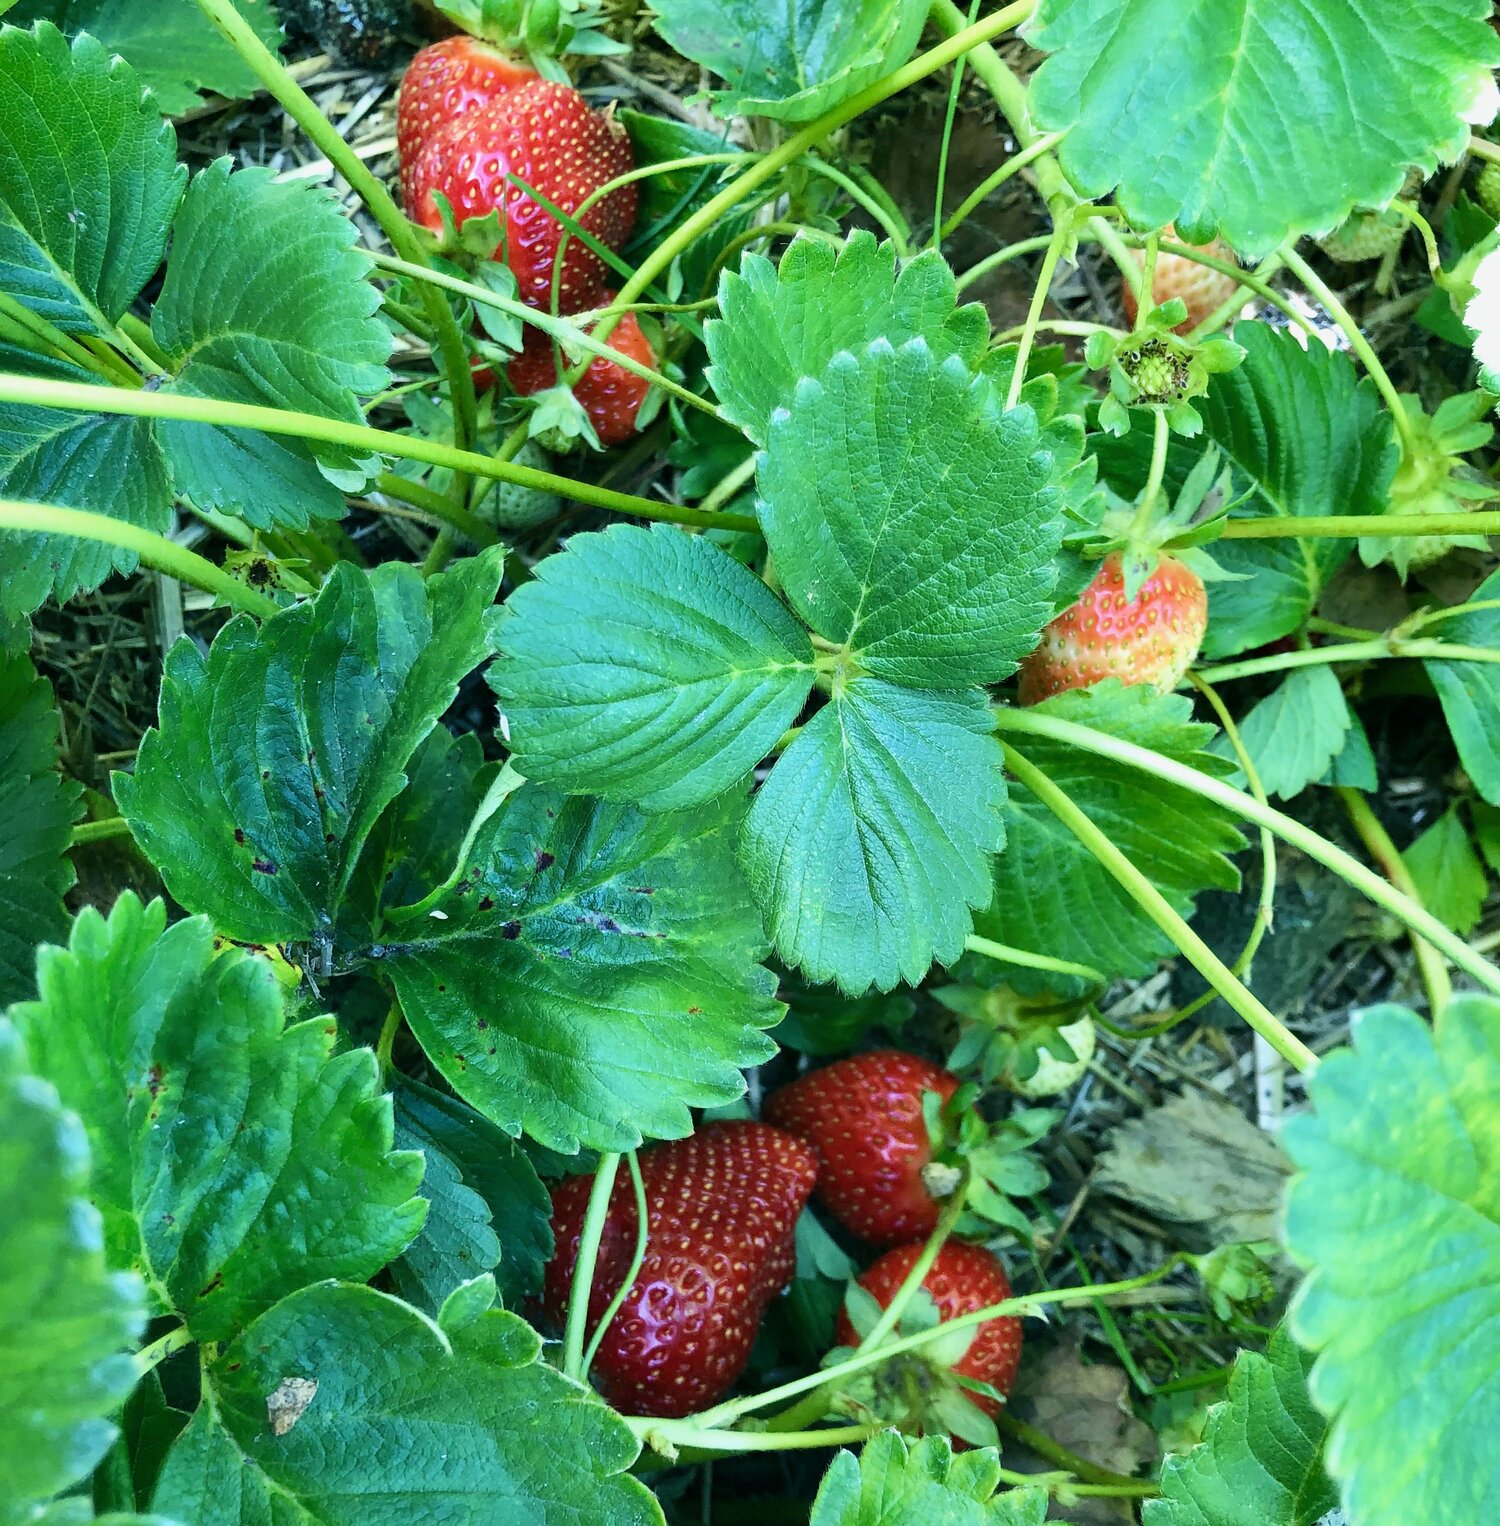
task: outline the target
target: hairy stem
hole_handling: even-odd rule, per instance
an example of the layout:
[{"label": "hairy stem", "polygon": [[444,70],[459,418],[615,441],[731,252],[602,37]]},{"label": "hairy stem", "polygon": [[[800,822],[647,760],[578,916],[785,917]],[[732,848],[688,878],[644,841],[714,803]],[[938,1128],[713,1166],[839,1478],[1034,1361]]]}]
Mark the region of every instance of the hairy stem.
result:
[{"label": "hairy stem", "polygon": [[1069,218],[1063,218],[1056,226],[1049,242],[1032,296],[1024,328],[1019,338],[1015,363],[1006,401],[1006,409],[1016,407],[1025,383],[1028,360],[1042,312],[1059,262],[1070,236]]},{"label": "hairy stem", "polygon": [[562,1371],[581,1382],[585,1376],[583,1357],[589,1305],[596,1263],[621,1157],[618,1152],[605,1152],[600,1156],[587,1207],[571,1287],[566,1320]]},{"label": "hairy stem", "polygon": [[1401,639],[1393,635],[1367,640],[1280,653],[1223,664],[1198,670],[1197,677],[1213,682],[1221,682],[1323,664],[1358,662],[1395,658],[1465,661],[1500,663],[1500,649],[1467,646],[1435,639]]},{"label": "hairy stem", "polygon": [[623,1280],[605,1308],[582,1359],[581,1373],[586,1375],[592,1366],[598,1351],[612,1322],[635,1283],[645,1259],[649,1236],[649,1208],[636,1150],[626,1152],[626,1161],[630,1174],[637,1212],[637,1234],[632,1260]]},{"label": "hairy stem", "polygon": [[965,950],[1024,968],[1031,968],[1081,978],[1102,986],[1108,983],[1102,973],[1089,966],[1009,946],[975,934],[969,934],[965,940]]},{"label": "hairy stem", "polygon": [[1489,535],[1500,534],[1500,511],[1475,511],[1470,513],[1417,515],[1309,516],[1304,518],[1278,515],[1231,518],[1224,523],[1221,539],[1328,538],[1350,538],[1369,535],[1386,536],[1446,536],[1468,534]]},{"label": "hairy stem", "polygon": [[192,1344],[194,1340],[186,1325],[179,1325],[135,1353],[134,1362],[138,1375],[143,1376],[172,1355]]},{"label": "hairy stem", "polygon": [[81,822],[73,827],[70,842],[73,847],[131,835],[129,824],[121,815],[98,820]]}]

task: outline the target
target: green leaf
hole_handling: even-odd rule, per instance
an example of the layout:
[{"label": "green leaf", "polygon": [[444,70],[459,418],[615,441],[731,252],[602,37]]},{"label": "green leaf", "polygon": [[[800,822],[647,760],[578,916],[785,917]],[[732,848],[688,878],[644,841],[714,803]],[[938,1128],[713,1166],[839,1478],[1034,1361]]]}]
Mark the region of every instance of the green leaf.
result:
[{"label": "green leaf", "polygon": [[525,1152],[507,1135],[461,1101],[411,1081],[402,1081],[395,1098],[397,1139],[403,1147],[421,1149],[428,1160],[422,1188],[431,1205],[423,1232],[391,1269],[398,1291],[431,1313],[462,1282],[494,1267],[500,1294],[513,1304],[540,1292],[542,1272],[553,1251],[550,1198]]},{"label": "green leaf", "polygon": [[805,727],[774,767],[751,807],[742,842],[742,861],[777,951],[814,981],[834,980],[848,993],[921,981],[933,961],[952,963],[971,927],[971,907],[982,905],[989,891],[988,857],[1002,845],[1005,790],[999,749],[983,693],[912,691],[871,678],[857,678],[841,690]]},{"label": "green leaf", "polygon": [[[38,19],[49,19],[71,36],[86,30],[131,64],[161,111],[175,116],[200,105],[200,92],[212,92],[235,100],[252,95],[260,88],[258,78],[192,0],[21,0],[7,18],[21,24]],[[275,9],[263,0],[231,0],[262,41],[276,52],[282,36]]]},{"label": "green leaf", "polygon": [[0,158],[0,288],[52,323],[69,332],[90,332],[117,321],[159,266],[187,173],[176,164],[175,134],[154,103],[142,99],[140,83],[131,68],[93,37],[81,36],[71,46],[56,28],[44,22],[27,31],[0,24],[0,142],[8,146]]},{"label": "green leaf", "polygon": [[259,628],[244,616],[223,627],[206,658],[186,639],[170,650],[165,664],[159,726],[142,739],[134,776],[114,775],[115,799],[175,898],[189,910],[207,913],[218,930],[247,943],[329,937],[359,854],[382,811],[404,786],[407,762],[456,694],[457,684],[492,651],[492,602],[500,576],[500,552],[494,549],[424,583],[413,567],[391,562],[367,573],[340,562],[314,601],[281,611]]},{"label": "green leaf", "polygon": [[53,1089],[29,1071],[25,1050],[17,1032],[0,1017],[0,1222],[5,1225],[4,1255],[0,1257],[0,1464],[5,1486],[0,1498],[0,1521],[7,1526],[33,1519],[28,1507],[83,1479],[111,1445],[116,1429],[106,1418],[120,1406],[135,1382],[134,1362],[121,1348],[134,1345],[145,1323],[138,1280],[108,1272],[101,1252],[99,1216],[88,1201],[88,1146],[77,1120],[64,1111]]},{"label": "green leaf", "polygon": [[[995,900],[976,920],[976,931],[997,941],[1089,965],[1109,977],[1142,977],[1174,949],[1168,939],[1077,839],[1028,790],[1012,784],[1006,815],[1007,849],[995,862]],[[1055,782],[1103,830],[1181,915],[1189,915],[1201,890],[1237,890],[1240,876],[1227,857],[1245,845],[1230,816],[1198,797],[1142,772],[1044,739],[1026,737],[1017,748]],[[1191,721],[1191,700],[1111,682],[1059,695],[1035,707],[1036,712],[1100,729],[1220,778],[1230,769],[1223,760],[1204,750],[1214,729]],[[1005,980],[1023,991],[1076,989],[1078,982],[1049,973],[1006,968]]]},{"label": "green leaf", "polygon": [[400,1301],[366,1288],[322,1285],[288,1297],[223,1352],[205,1374],[211,1395],[169,1457],[152,1506],[197,1526],[260,1526],[264,1523],[373,1526],[440,1520],[447,1526],[489,1526],[499,1522],[560,1526],[591,1520],[615,1526],[660,1526],[664,1517],[648,1489],[625,1473],[639,1446],[621,1420],[589,1391],[538,1361],[540,1339],[515,1315],[496,1310],[451,1333]]},{"label": "green leaf", "polygon": [[[194,179],[182,204],[162,293],[152,313],[152,332],[177,374],[167,390],[188,396],[279,408],[351,424],[365,422],[358,398],[385,388],[392,337],[376,315],[382,299],[368,278],[370,258],[355,245],[359,232],[325,188],[278,182],[268,168],[231,172],[229,159],[219,159]],[[160,430],[180,491],[198,505],[237,515],[256,527],[305,527],[311,517],[337,518],[344,510],[343,490],[358,491],[372,468],[345,449],[190,423],[165,422]]]},{"label": "green leaf", "polygon": [[432,1063],[458,1093],[511,1135],[524,1131],[547,1147],[570,1154],[581,1145],[614,1151],[690,1132],[690,1107],[724,1105],[745,1091],[740,1068],[769,1058],[775,1047],[760,1031],[779,1018],[774,978],[759,965],[765,935],[732,856],[744,804],[730,795],[694,812],[651,815],[527,784],[480,830],[467,875],[404,940],[372,949],[394,981],[406,1017]]},{"label": "green leaf", "polygon": [[820,377],[836,353],[862,350],[882,336],[897,348],[920,335],[939,359],[958,354],[972,370],[979,367],[988,344],[989,320],[981,304],[958,305],[956,281],[948,264],[934,251],[924,251],[897,270],[894,246],[861,229],[837,247],[806,236],[793,241],[777,266],[760,254],[745,254],[737,271],[725,271],[718,286],[721,317],[705,324],[705,340],[712,363],[708,374],[725,415],[758,444],[764,445],[774,411],[791,405],[801,377]]},{"label": "green leaf", "polygon": [[[1472,333],[1473,352],[1480,369],[1480,382],[1488,391],[1500,393],[1500,250],[1492,250],[1480,260],[1473,274],[1473,294],[1464,311],[1465,322]],[[1452,309],[1445,299],[1445,317],[1452,318]]]},{"label": "green leaf", "polygon": [[84,1123],[95,1165],[91,1196],[103,1216],[105,1245],[110,1264],[142,1272],[157,1313],[178,1313],[199,1340],[223,1340],[290,1291],[325,1277],[368,1278],[401,1251],[422,1226],[421,1157],[392,1151],[391,1110],[369,1050],[333,1054],[338,1027],[324,1017],[285,1027],[280,988],[269,963],[234,948],[215,957],[212,930],[202,917],[168,927],[162,901],[145,907],[127,892],[106,919],[89,907],[76,920],[69,949],[44,949],[38,968],[39,1000],[11,1009],[38,1067]]},{"label": "green leaf", "polygon": [[[151,420],[33,406],[0,404],[0,496],[95,511],[161,533],[172,523],[172,488]],[[0,614],[27,615],[52,596],[62,602],[98,587],[113,572],[132,572],[139,562],[135,552],[79,537],[0,531],[0,555],[6,570],[0,585]],[[69,364],[41,362],[36,358],[0,345],[0,362],[11,373],[46,376],[75,383],[96,383],[97,378]]]},{"label": "green leaf", "polygon": [[[1240,323],[1233,336],[1248,352],[1240,368],[1211,377],[1207,396],[1194,401],[1204,419],[1204,436],[1218,445],[1232,470],[1234,495],[1250,493],[1235,515],[1315,516],[1383,513],[1398,456],[1389,420],[1369,379],[1360,382],[1349,358],[1315,343],[1304,349],[1293,335],[1256,323]],[[1210,582],[1205,657],[1218,658],[1262,645],[1300,629],[1330,578],[1352,551],[1352,540],[1291,538],[1218,541],[1211,554],[1220,567],[1247,580]],[[1146,482],[1151,431],[1136,429],[1119,439],[1095,436],[1103,477],[1127,496],[1134,496]],[[1176,446],[1169,455],[1167,482],[1174,495],[1202,455],[1202,440]]]},{"label": "green leaf", "polygon": [[663,524],[651,530],[622,526],[572,538],[565,552],[540,562],[536,577],[512,593],[498,639],[502,658],[490,671],[501,700],[517,765],[529,778],[658,811],[697,805],[741,784],[795,720],[812,686],[814,652],[806,633],[764,583],[708,540]]},{"label": "green leaf", "polygon": [[79,808],[80,786],[57,773],[58,719],[50,684],[40,678],[24,653],[0,654],[0,1007],[34,992],[35,949],[39,943],[58,940],[66,935],[67,917],[61,897],[74,884],[75,874],[66,853]]},{"label": "green leaf", "polygon": [[653,6],[655,28],[671,48],[722,77],[730,88],[713,94],[713,106],[720,116],[755,115],[802,123],[816,117],[906,61],[917,43],[927,13],[923,0],[794,0],[770,7],[755,0],[661,0]]},{"label": "green leaf", "polygon": [[1455,803],[1414,840],[1402,855],[1426,909],[1460,935],[1467,935],[1478,924],[1489,889],[1484,868]]},{"label": "green leaf", "polygon": [[1500,1338],[1500,1001],[1466,994],[1453,999],[1432,1030],[1409,1009],[1381,1005],[1360,1015],[1351,1047],[1326,1056],[1307,1084],[1314,1111],[1288,1120],[1282,1139],[1301,1174],[1291,1183],[1285,1213],[1286,1247],[1310,1271],[1291,1308],[1291,1327],[1299,1342],[1319,1354],[1310,1379],[1313,1398],[1332,1421],[1326,1457],[1351,1520],[1366,1526],[1480,1522],[1500,1518],[1500,1477],[1493,1465],[1493,1437],[1500,1422]]},{"label": "green leaf", "polygon": [[[1328,664],[1318,664],[1292,670],[1277,688],[1257,703],[1239,723],[1240,738],[1268,795],[1290,798],[1315,781],[1322,779],[1344,747],[1354,721],[1338,679]],[[1220,735],[1211,750],[1234,761],[1235,755],[1226,738]]]},{"label": "green leaf", "polygon": [[[1500,805],[1500,664],[1468,660],[1428,660],[1423,664],[1440,698],[1445,718],[1462,762],[1477,790],[1491,804]],[[1455,644],[1490,648],[1500,653],[1500,607],[1474,611],[1445,621],[1436,629],[1442,638]],[[1500,572],[1492,574],[1472,595],[1470,602],[1477,604],[1500,600]]]},{"label": "green leaf", "polygon": [[1378,788],[1379,782],[1376,761],[1364,726],[1356,712],[1349,710],[1350,725],[1342,746],[1333,759],[1326,774],[1319,782],[1331,786],[1344,786],[1370,792]]},{"label": "green leaf", "polygon": [[799,381],[790,413],[777,412],[760,468],[761,522],[789,603],[820,637],[847,646],[862,671],[896,682],[941,689],[996,681],[1010,674],[1048,620],[1062,525],[1051,454],[1040,450],[1037,417],[1028,406],[1007,410],[987,377],[975,377],[956,355],[942,360],[920,336],[895,349],[884,339],[831,360],[820,377]]},{"label": "green leaf", "polygon": [[1043,1490],[1010,1491],[996,1499],[995,1492],[1000,1482],[999,1461],[993,1449],[975,1449],[954,1455],[946,1436],[909,1439],[894,1431],[882,1431],[866,1443],[858,1458],[849,1451],[839,1451],[825,1475],[812,1506],[810,1526],[1040,1526],[1046,1514],[1047,1496]]},{"label": "green leaf", "polygon": [[1272,1332],[1267,1355],[1241,1350],[1230,1375],[1227,1398],[1209,1411],[1202,1441],[1186,1453],[1167,1456],[1162,1475],[1162,1497],[1144,1504],[1144,1526],[1312,1526],[1338,1502],[1324,1469],[1321,1454],[1326,1424],[1308,1396],[1306,1374],[1310,1360],[1298,1351],[1283,1325]]},{"label": "green leaf", "polygon": [[1495,105],[1490,69],[1500,61],[1500,44],[1486,26],[1487,0],[1341,0],[1312,8],[1298,0],[1124,0],[1042,0],[1024,35],[1048,57],[1032,78],[1029,105],[1042,130],[1069,132],[1057,150],[1064,172],[1087,200],[1115,196],[1131,223],[1150,229],[1172,222],[1196,243],[1220,234],[1247,258],[1260,258],[1289,237],[1328,232],[1358,206],[1383,206],[1399,192],[1407,166],[1420,166],[1426,176],[1464,152],[1470,122],[1488,121]]}]

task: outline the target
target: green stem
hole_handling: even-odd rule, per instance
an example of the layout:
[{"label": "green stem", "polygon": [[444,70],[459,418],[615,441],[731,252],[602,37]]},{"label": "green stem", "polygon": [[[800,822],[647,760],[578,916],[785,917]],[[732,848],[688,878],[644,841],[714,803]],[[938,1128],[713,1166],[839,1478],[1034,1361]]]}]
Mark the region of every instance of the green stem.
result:
[{"label": "green stem", "polygon": [[710,513],[719,511],[724,504],[730,501],[749,483],[754,479],[756,472],[756,457],[752,454],[722,479],[698,505],[701,512]]},{"label": "green stem", "polygon": [[1492,143],[1476,135],[1471,135],[1467,148],[1469,153],[1488,162],[1500,163],[1500,146]]},{"label": "green stem", "polygon": [[[30,403],[82,411],[171,419],[251,429],[349,446],[371,452],[448,467],[459,473],[516,483],[617,513],[664,522],[738,529],[757,529],[756,521],[743,515],[704,515],[700,511],[625,494],[437,442],[299,412],[156,392],[137,392],[0,374],[0,402]],[[483,545],[495,543],[495,532],[470,515],[449,505],[448,520]]]},{"label": "green stem", "polygon": [[1368,640],[1287,652],[1199,669],[1196,676],[1212,682],[1224,682],[1268,673],[1324,664],[1358,662],[1391,658],[1404,659],[1449,660],[1500,663],[1500,649],[1467,646],[1434,639],[1400,640],[1392,635]]},{"label": "green stem", "polygon": [[1218,272],[1235,280],[1281,312],[1311,338],[1317,334],[1313,324],[1267,281],[1233,262],[1208,253],[1198,248],[1175,241],[1162,239],[1159,246],[1161,250]]},{"label": "green stem", "polygon": [[1301,1072],[1315,1068],[1318,1058],[1257,999],[1179,915],[1155,887],[1100,828],[1050,778],[1003,740],[1007,765],[1018,780],[1041,801],[1118,882],[1127,893],[1162,930],[1227,1003],[1280,1054]]},{"label": "green stem", "polygon": [[1088,966],[1002,944],[976,934],[970,934],[965,940],[965,950],[1021,967],[1043,970],[1084,979],[1099,985],[1108,984],[1102,973]]},{"label": "green stem", "polygon": [[630,1173],[637,1213],[637,1233],[633,1258],[623,1280],[606,1306],[582,1359],[581,1374],[586,1375],[591,1368],[608,1329],[635,1283],[644,1262],[649,1238],[649,1208],[636,1150],[626,1152],[626,1162]]},{"label": "green stem", "polygon": [[383,471],[374,482],[374,490],[384,496],[395,499],[422,511],[434,518],[446,521],[451,506],[447,497],[422,483],[409,480],[389,471]]},{"label": "green stem", "polygon": [[1016,1418],[1007,1410],[1002,1410],[997,1419],[997,1427],[1018,1441],[1035,1454],[1072,1474],[1084,1484],[1113,1491],[1124,1490],[1137,1497],[1149,1497],[1159,1492],[1159,1487],[1148,1480],[1133,1479],[1104,1468],[1072,1452],[1034,1427]]},{"label": "green stem", "polygon": [[[1052,149],[1066,134],[1059,132],[1039,138],[1021,151],[1005,161],[971,193],[942,226],[941,238],[946,239],[997,189],[1021,170]],[[1040,246],[1046,246],[1047,238],[1040,240]]]},{"label": "green stem", "polygon": [[1132,540],[1138,543],[1144,542],[1159,498],[1167,460],[1170,432],[1165,410],[1158,408],[1154,413],[1154,425],[1153,442],[1147,480],[1139,503],[1134,514],[1129,533]]},{"label": "green stem", "polygon": [[133,1358],[138,1375],[143,1376],[172,1355],[192,1344],[194,1339],[185,1325],[179,1325],[138,1351]]},{"label": "green stem", "polygon": [[1011,244],[971,266],[958,277],[956,287],[960,293],[995,269],[1018,258],[1047,248],[1051,241],[1052,234],[1034,236]]},{"label": "green stem", "polygon": [[[195,0],[199,8],[228,41],[246,65],[360,197],[398,255],[420,267],[429,264],[424,245],[383,184],[345,142],[331,122],[243,18],[231,0]],[[435,333],[453,401],[456,440],[462,449],[477,436],[477,405],[464,337],[446,300],[437,291],[422,288],[423,305]],[[469,484],[456,481],[454,499],[462,503]]]},{"label": "green stem", "polygon": [[1027,365],[1041,316],[1061,255],[1070,238],[1069,219],[1065,217],[1057,223],[1052,234],[1032,296],[1024,328],[1019,339],[1013,372],[1006,401],[1006,409],[1016,407],[1025,383]]},{"label": "green stem", "polygon": [[584,1380],[583,1354],[593,1280],[600,1246],[621,1157],[618,1152],[605,1152],[600,1155],[584,1220],[571,1287],[565,1327],[563,1372],[580,1381]]},{"label": "green stem", "polygon": [[1425,910],[1349,854],[1286,814],[1261,804],[1246,793],[1165,756],[1090,727],[1029,711],[1006,707],[995,711],[997,728],[1005,732],[1045,737],[1131,766],[1194,793],[1255,824],[1268,826],[1276,835],[1334,872],[1407,926],[1434,944],[1448,959],[1486,989],[1500,996],[1500,972]]},{"label": "green stem", "polygon": [[33,312],[8,293],[0,292],[0,314],[12,324],[19,340],[29,348],[51,350],[57,358],[68,361],[117,385],[140,387],[143,379],[113,352],[97,354],[63,331]]},{"label": "green stem", "polygon": [[1281,246],[1279,252],[1286,266],[1321,304],[1346,337],[1386,402],[1406,460],[1414,459],[1420,448],[1413,425],[1389,376],[1374,350],[1339,298],[1296,251],[1290,242]]},{"label": "green stem", "polygon": [[1311,516],[1305,518],[1279,515],[1232,518],[1224,522],[1222,539],[1349,538],[1363,536],[1414,536],[1491,535],[1500,534],[1500,511],[1475,511],[1470,513],[1415,515]]},{"label": "green stem", "polygon": [[[1404,859],[1367,800],[1358,790],[1340,785],[1335,791],[1351,823],[1367,850],[1393,886],[1419,905],[1423,904],[1419,890]],[[1411,944],[1428,996],[1430,1012],[1435,1021],[1445,1010],[1452,995],[1451,981],[1443,960],[1436,950],[1422,938],[1412,933]]]},{"label": "green stem", "polygon": [[856,1352],[863,1353],[879,1348],[898,1324],[912,1298],[916,1295],[964,1211],[966,1195],[966,1183],[961,1183],[944,1207],[937,1224],[907,1275],[871,1330],[859,1343]]},{"label": "green stem", "polygon": [[[952,132],[961,90],[966,57],[962,55],[955,63],[949,89],[940,143],[935,188],[932,247],[940,251],[947,230],[944,226],[942,210],[947,178],[947,163],[951,147]],[[969,10],[964,19],[964,26],[972,26],[977,18],[980,0],[970,0]]]},{"label": "green stem", "polygon": [[145,354],[160,368],[163,374],[170,374],[174,369],[173,364],[157,341],[148,323],[133,313],[125,312],[119,321],[119,329]]},{"label": "green stem", "polygon": [[909,231],[893,205],[885,203],[860,184],[852,175],[814,155],[807,155],[800,163],[800,167],[837,185],[882,228],[895,247],[898,258],[905,260],[910,254]]},{"label": "green stem", "polygon": [[[1236,291],[1192,330],[1188,338],[1189,343],[1198,343],[1210,335],[1218,332],[1233,318],[1237,317],[1246,302],[1243,293]],[[1274,251],[1255,268],[1252,279],[1264,289],[1270,291],[1269,278],[1282,264],[1279,255]],[[1251,289],[1256,290],[1242,274],[1234,278]],[[1306,330],[1311,328],[1304,318],[1302,326]]]},{"label": "green stem", "polygon": [[1156,297],[1154,281],[1159,249],[1159,235],[1152,233],[1145,238],[1141,270],[1141,286],[1136,308],[1136,317],[1132,332],[1140,332],[1149,313],[1156,304]]},{"label": "green stem", "polygon": [[1431,225],[1416,208],[1397,199],[1389,204],[1389,209],[1407,220],[1419,233],[1423,241],[1430,274],[1441,285],[1445,275],[1443,269],[1437,239]]},{"label": "green stem", "polygon": [[860,1444],[886,1427],[882,1422],[789,1433],[700,1429],[693,1420],[670,1420],[647,1417],[626,1417],[626,1423],[640,1440],[658,1450],[684,1447],[696,1451],[726,1453],[766,1452],[802,1449],[817,1449]]},{"label": "green stem", "polygon": [[[275,604],[206,559],[163,536],[109,516],[66,507],[13,500],[0,500],[0,528],[38,534],[55,534],[103,542],[136,552],[143,564],[218,597],[235,610],[265,619],[278,612]],[[85,391],[115,391],[110,389],[80,388]]]},{"label": "green stem", "polygon": [[131,829],[126,819],[120,815],[99,820],[81,822],[73,827],[70,842],[72,847],[129,836]]},{"label": "green stem", "polygon": [[402,1025],[403,1015],[399,1002],[393,998],[389,1007],[377,1040],[375,1054],[382,1077],[388,1076],[393,1067],[393,1053],[394,1043]]}]

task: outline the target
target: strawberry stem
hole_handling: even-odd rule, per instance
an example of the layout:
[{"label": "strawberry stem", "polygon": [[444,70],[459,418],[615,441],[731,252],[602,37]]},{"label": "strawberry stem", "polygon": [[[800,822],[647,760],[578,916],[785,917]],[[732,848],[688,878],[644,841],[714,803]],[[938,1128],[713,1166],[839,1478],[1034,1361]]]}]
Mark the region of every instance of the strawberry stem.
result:
[{"label": "strawberry stem", "polygon": [[1221,682],[1327,663],[1344,663],[1396,658],[1469,661],[1500,663],[1500,650],[1452,644],[1436,639],[1402,640],[1391,634],[1366,640],[1253,658],[1198,670],[1197,676],[1213,682]]},{"label": "strawberry stem", "polygon": [[[945,240],[997,189],[1021,170],[1052,149],[1067,134],[1058,132],[1038,138],[1026,148],[1006,160],[969,195],[942,225],[940,237]],[[1043,237],[1036,246],[1043,247],[1047,240]]]},{"label": "strawberry stem", "polygon": [[591,1368],[606,1332],[635,1283],[645,1259],[649,1233],[649,1209],[636,1149],[626,1152],[626,1161],[631,1177],[637,1212],[637,1231],[635,1248],[631,1263],[622,1282],[603,1311],[598,1325],[583,1355],[581,1372],[585,1376]]},{"label": "strawberry stem", "polygon": [[1305,518],[1278,515],[1231,518],[1223,524],[1221,539],[1321,538],[1349,538],[1367,535],[1412,536],[1489,535],[1500,534],[1500,511],[1477,511],[1445,514],[1415,515],[1309,516]]},{"label": "strawberry stem", "polygon": [[1160,494],[1166,465],[1170,432],[1165,409],[1158,408],[1154,412],[1154,427],[1152,451],[1147,480],[1128,533],[1131,545],[1143,545],[1147,543],[1152,520]]},{"label": "strawberry stem", "polygon": [[1135,767],[1207,799],[1257,825],[1265,825],[1279,837],[1335,873],[1441,950],[1445,957],[1490,992],[1500,996],[1500,971],[1409,897],[1394,889],[1387,881],[1339,847],[1286,814],[1260,803],[1247,793],[1159,753],[1078,723],[1013,707],[999,707],[993,712],[997,728],[1003,732],[1044,737]]},{"label": "strawberry stem", "polygon": [[945,1205],[937,1223],[919,1256],[876,1323],[859,1343],[857,1354],[878,1348],[898,1324],[909,1303],[921,1288],[938,1255],[952,1233],[965,1208],[967,1183],[963,1183],[953,1193]]},{"label": "strawberry stem", "polygon": [[965,950],[1020,967],[1042,970],[1080,978],[1102,987],[1108,984],[1102,973],[1089,966],[1005,945],[977,934],[969,934],[965,940]]},{"label": "strawberry stem", "polygon": [[618,1152],[601,1153],[591,1189],[571,1284],[566,1320],[562,1369],[565,1374],[581,1382],[585,1381],[584,1343],[595,1268],[621,1156]]},{"label": "strawberry stem", "polygon": [[143,1376],[172,1355],[192,1344],[194,1340],[186,1325],[178,1325],[137,1352],[133,1358],[138,1375]]},{"label": "strawberry stem", "polygon": [[1069,241],[1071,230],[1071,217],[1064,217],[1056,225],[1048,245],[1033,293],[1025,324],[1018,342],[1014,368],[1006,400],[1006,410],[1016,407],[1025,382],[1027,365],[1044,305],[1064,248]]}]

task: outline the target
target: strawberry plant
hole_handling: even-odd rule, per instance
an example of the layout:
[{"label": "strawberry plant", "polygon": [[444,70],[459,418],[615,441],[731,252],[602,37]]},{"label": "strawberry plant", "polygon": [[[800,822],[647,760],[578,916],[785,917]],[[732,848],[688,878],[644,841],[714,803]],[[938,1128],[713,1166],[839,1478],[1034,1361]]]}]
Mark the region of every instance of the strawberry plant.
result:
[{"label": "strawberry plant", "polygon": [[250,0],[0,0],[0,1294],[0,1523],[718,1522],[1474,1526],[1500,1518],[1495,1161],[1500,1144],[1500,542],[1497,38],[1481,0],[1015,0],[848,0],[784,13],[742,0],[447,0],[366,8]]}]

